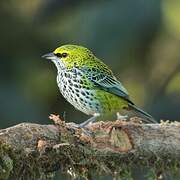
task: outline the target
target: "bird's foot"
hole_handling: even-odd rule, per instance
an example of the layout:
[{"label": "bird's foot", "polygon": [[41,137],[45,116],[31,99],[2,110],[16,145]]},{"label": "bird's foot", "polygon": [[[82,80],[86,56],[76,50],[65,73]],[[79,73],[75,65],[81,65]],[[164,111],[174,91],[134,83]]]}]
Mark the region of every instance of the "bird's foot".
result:
[{"label": "bird's foot", "polygon": [[101,116],[100,115],[99,113],[95,113],[93,116],[93,117],[90,118],[84,122],[80,124],[71,123],[67,123],[71,125],[71,127],[76,128],[78,128],[82,130],[83,132],[84,133],[89,136],[92,136],[92,132],[86,127],[89,125],[95,121],[96,121],[97,117]]},{"label": "bird's foot", "polygon": [[80,128],[83,128],[92,123],[95,121],[96,121],[97,117],[101,116],[100,115],[99,113],[95,113],[93,116],[84,122],[80,124],[79,125]]},{"label": "bird's foot", "polygon": [[70,127],[71,128],[75,130],[76,131],[78,129],[80,129],[82,133],[83,133],[88,136],[92,136],[92,132],[87,128],[80,125],[82,124],[71,123],[67,123]]},{"label": "bird's foot", "polygon": [[129,118],[128,117],[126,114],[125,116],[121,115],[118,111],[116,114],[117,116],[117,120],[125,121]]}]

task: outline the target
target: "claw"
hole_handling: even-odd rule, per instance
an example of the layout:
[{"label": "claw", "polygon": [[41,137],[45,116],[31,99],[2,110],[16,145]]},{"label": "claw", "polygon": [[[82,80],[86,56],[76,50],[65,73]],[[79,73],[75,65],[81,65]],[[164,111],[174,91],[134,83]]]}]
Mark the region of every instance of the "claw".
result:
[{"label": "claw", "polygon": [[83,128],[89,124],[94,122],[94,120],[95,122],[98,116],[99,118],[100,114],[99,113],[95,113],[93,116],[84,122],[80,124],[79,125],[80,128]]},{"label": "claw", "polygon": [[118,111],[116,114],[117,116],[117,120],[125,120],[125,122],[128,118],[128,116],[126,114],[125,116],[121,115]]},{"label": "claw", "polygon": [[81,125],[81,124],[72,123],[68,123],[68,124],[73,130],[77,129],[81,129],[84,134],[88,136],[92,136],[93,133],[87,128],[82,126]]}]

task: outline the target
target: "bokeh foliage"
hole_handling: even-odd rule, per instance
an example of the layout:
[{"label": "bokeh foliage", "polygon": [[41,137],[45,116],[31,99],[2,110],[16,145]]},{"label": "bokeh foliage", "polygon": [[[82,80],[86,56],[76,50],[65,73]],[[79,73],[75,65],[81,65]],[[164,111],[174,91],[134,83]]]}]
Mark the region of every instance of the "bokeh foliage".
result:
[{"label": "bokeh foliage", "polygon": [[71,1],[55,0],[51,1],[35,0],[30,1],[26,0],[1,0],[0,5],[0,20],[1,24],[0,33],[1,37],[0,50],[0,56],[1,60],[0,71],[1,86],[0,91],[1,104],[0,104],[1,128],[24,121],[39,122],[44,123],[48,122],[48,114],[53,113],[57,113],[69,120],[76,121],[82,121],[87,117],[78,112],[62,98],[58,91],[56,84],[56,69],[53,64],[41,58],[42,55],[63,44],[78,44],[89,47],[95,54],[110,66],[129,91],[132,99],[140,106],[148,110],[157,118],[178,120],[180,116],[178,108],[180,104],[180,60],[179,51],[180,25],[179,20],[180,4],[178,0],[171,2],[170,0],[162,1],[144,1],[140,0],[134,1],[121,1],[117,0],[109,1],[102,0],[96,1]]}]

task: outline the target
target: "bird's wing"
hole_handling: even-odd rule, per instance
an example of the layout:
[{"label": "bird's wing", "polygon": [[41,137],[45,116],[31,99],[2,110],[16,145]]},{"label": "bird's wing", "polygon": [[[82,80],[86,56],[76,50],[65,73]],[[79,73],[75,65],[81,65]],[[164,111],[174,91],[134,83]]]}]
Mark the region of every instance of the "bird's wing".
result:
[{"label": "bird's wing", "polygon": [[117,81],[115,77],[107,76],[109,75],[104,75],[104,78],[102,74],[99,75],[95,77],[97,78],[96,80],[92,80],[96,86],[110,93],[114,94],[123,98],[127,100],[128,101],[130,101],[129,98],[128,92],[127,91],[118,80]]},{"label": "bird's wing", "polygon": [[[132,104],[134,104],[130,101],[129,96],[129,95],[127,91],[119,81],[111,74],[104,73],[99,71],[96,68],[96,70],[93,74],[92,70],[91,73],[86,73],[86,77],[92,82],[93,82],[95,86],[103,90],[118,96],[121,97],[126,100]],[[87,70],[86,68],[86,72],[88,72]]]}]

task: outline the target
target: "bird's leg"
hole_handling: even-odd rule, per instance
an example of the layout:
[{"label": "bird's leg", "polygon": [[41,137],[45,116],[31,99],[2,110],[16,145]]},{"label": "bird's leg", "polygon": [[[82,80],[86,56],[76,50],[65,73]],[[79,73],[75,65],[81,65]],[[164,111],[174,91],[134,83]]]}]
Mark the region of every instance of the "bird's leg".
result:
[{"label": "bird's leg", "polygon": [[91,123],[93,123],[96,119],[96,118],[100,116],[100,114],[99,113],[95,113],[93,116],[84,122],[80,124],[71,123],[67,123],[73,128],[81,128],[84,133],[89,136],[93,135],[92,134],[92,132],[87,129],[86,126]]},{"label": "bird's leg", "polygon": [[94,120],[95,122],[98,116],[99,118],[100,114],[99,113],[95,113],[93,116],[84,122],[80,124],[79,125],[80,128],[83,128],[89,124],[94,122]]},{"label": "bird's leg", "polygon": [[128,116],[126,114],[125,116],[121,115],[118,111],[116,114],[117,116],[117,120],[127,120],[128,118]]}]

